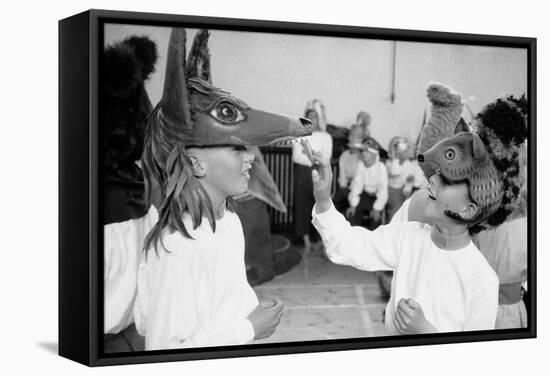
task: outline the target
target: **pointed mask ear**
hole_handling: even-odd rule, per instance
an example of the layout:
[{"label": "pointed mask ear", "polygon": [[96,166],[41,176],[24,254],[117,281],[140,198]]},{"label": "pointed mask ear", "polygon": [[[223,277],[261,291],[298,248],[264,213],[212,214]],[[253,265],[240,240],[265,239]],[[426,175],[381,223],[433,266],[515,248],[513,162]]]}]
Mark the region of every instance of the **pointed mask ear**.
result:
[{"label": "pointed mask ear", "polygon": [[197,33],[194,39],[187,61],[186,70],[186,74],[188,78],[199,78],[207,82],[212,83],[210,64],[210,55],[208,47],[209,32],[205,29],[200,29]]},{"label": "pointed mask ear", "polygon": [[454,134],[456,134],[462,132],[470,132],[470,128],[464,119],[461,117],[456,126]]},{"label": "pointed mask ear", "polygon": [[185,29],[179,28],[174,28],[171,33],[168,50],[165,79],[163,93],[161,101],[162,114],[171,122],[176,126],[190,129],[193,125],[190,113],[190,105],[185,72],[186,34]]},{"label": "pointed mask ear", "polygon": [[481,139],[477,133],[474,132],[472,133],[473,137],[473,141],[472,139],[473,145],[472,149],[473,151],[473,156],[474,160],[482,160],[488,157],[488,153],[486,147]]}]

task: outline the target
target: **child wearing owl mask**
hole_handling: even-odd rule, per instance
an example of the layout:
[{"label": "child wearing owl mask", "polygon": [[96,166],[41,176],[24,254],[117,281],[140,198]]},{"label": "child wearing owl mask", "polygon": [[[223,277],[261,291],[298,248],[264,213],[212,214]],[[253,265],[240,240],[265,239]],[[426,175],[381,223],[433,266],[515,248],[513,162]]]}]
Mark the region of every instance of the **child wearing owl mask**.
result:
[{"label": "child wearing owl mask", "polygon": [[[409,334],[466,331],[494,329],[498,299],[498,277],[472,241],[472,234],[505,218],[509,213],[508,207],[520,195],[516,182],[510,177],[518,173],[513,166],[517,165],[518,154],[513,151],[525,138],[525,124],[520,124],[516,129],[508,124],[502,124],[508,133],[480,132],[481,126],[474,124],[473,131],[461,132],[438,143],[417,157],[421,166],[430,167],[435,173],[430,176],[428,186],[416,195],[423,195],[423,215],[428,219],[424,222],[392,223],[371,231],[361,227],[353,227],[334,208],[330,198],[330,185],[332,173],[327,162],[322,160],[320,170],[312,173],[316,203],[312,213],[313,223],[321,235],[329,258],[335,263],[349,265],[362,270],[394,270],[390,297],[385,314],[385,326],[391,334]],[[483,111],[515,111],[512,104],[498,100]],[[494,157],[505,149],[510,168],[504,170],[501,160]]]}]

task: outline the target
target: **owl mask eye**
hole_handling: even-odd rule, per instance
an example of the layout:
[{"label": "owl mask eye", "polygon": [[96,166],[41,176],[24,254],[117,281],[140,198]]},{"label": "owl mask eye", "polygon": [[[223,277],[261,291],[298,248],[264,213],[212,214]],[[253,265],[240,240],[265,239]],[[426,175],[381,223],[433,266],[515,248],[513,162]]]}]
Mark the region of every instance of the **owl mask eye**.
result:
[{"label": "owl mask eye", "polygon": [[447,149],[444,153],[444,157],[448,160],[454,160],[456,155],[454,150],[452,149]]},{"label": "owl mask eye", "polygon": [[220,122],[224,124],[232,125],[246,120],[246,115],[242,112],[240,108],[234,104],[226,100],[224,100],[216,104],[214,108],[210,111],[210,115]]}]

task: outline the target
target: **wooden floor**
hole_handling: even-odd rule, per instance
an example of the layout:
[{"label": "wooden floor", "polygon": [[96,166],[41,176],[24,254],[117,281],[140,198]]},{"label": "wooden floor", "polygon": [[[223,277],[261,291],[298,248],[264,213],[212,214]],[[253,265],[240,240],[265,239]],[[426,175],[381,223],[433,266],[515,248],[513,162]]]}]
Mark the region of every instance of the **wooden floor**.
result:
[{"label": "wooden floor", "polygon": [[267,298],[274,297],[281,299],[285,305],[283,318],[275,333],[267,339],[256,341],[256,343],[264,343],[320,340],[380,336],[388,335],[383,323],[383,312],[387,301],[382,298],[375,273],[360,271],[353,268],[332,264],[318,252],[311,254],[288,272],[275,277],[273,280],[254,287],[260,301]]}]

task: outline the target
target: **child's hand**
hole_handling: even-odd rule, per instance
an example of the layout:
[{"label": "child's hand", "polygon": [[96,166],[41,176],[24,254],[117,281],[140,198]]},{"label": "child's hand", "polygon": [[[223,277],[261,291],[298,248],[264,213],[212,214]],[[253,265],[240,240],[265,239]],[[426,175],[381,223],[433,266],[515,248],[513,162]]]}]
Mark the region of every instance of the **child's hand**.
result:
[{"label": "child's hand", "polygon": [[410,298],[408,299],[401,299],[398,303],[394,318],[394,323],[398,330],[403,334],[412,334],[437,332],[437,329],[427,320],[419,303]]},{"label": "child's hand", "polygon": [[280,322],[283,312],[284,304],[278,299],[273,299],[276,303],[272,306],[268,306],[260,304],[251,312],[247,318],[251,323],[254,329],[255,336],[255,340],[266,338],[273,334]]},{"label": "child's hand", "polygon": [[332,184],[332,177],[333,177],[329,161],[322,160],[319,153],[314,152],[314,156],[319,165],[319,169],[313,169],[312,173],[313,187],[316,204],[316,209],[317,213],[321,213],[329,209],[331,204],[331,200],[330,196]]}]

